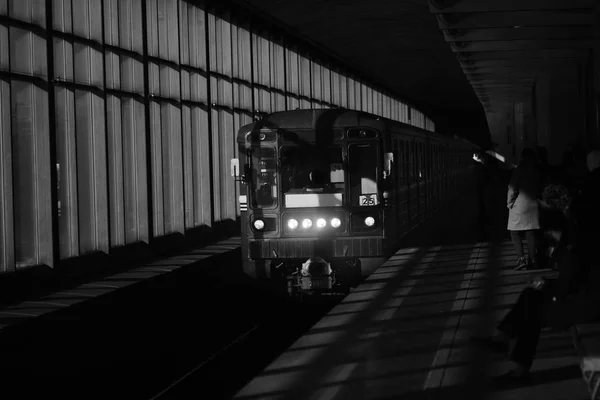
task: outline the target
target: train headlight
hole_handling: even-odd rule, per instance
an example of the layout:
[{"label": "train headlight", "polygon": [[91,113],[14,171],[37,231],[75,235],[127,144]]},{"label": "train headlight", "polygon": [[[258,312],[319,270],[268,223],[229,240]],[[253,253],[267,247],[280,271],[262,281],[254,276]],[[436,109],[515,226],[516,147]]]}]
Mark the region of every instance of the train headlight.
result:
[{"label": "train headlight", "polygon": [[316,222],[316,226],[319,228],[324,228],[327,224],[326,220],[322,218],[319,218]]},{"label": "train headlight", "polygon": [[259,219],[256,219],[253,224],[255,229],[257,230],[261,230],[264,229],[265,224],[263,220]]},{"label": "train headlight", "polygon": [[307,218],[302,221],[302,227],[306,229],[311,228],[312,226],[312,220],[311,220]]},{"label": "train headlight", "polygon": [[287,224],[289,228],[293,230],[297,228],[299,224],[297,220],[292,218],[293,219],[289,219]]},{"label": "train headlight", "polygon": [[374,225],[375,224],[375,220],[374,218],[369,216],[370,217],[365,218],[364,222],[366,226],[370,227]]},{"label": "train headlight", "polygon": [[332,218],[330,222],[332,227],[335,228],[336,228],[340,227],[341,223],[341,220],[338,218]]}]

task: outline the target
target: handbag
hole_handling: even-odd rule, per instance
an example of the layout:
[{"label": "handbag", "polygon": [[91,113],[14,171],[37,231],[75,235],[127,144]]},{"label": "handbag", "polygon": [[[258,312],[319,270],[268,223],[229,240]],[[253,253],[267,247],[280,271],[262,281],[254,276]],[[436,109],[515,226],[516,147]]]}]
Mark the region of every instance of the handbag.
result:
[{"label": "handbag", "polygon": [[591,400],[600,400],[600,357],[596,356],[589,356],[582,359],[580,366],[582,371],[583,377],[587,384],[589,391],[591,395]]}]

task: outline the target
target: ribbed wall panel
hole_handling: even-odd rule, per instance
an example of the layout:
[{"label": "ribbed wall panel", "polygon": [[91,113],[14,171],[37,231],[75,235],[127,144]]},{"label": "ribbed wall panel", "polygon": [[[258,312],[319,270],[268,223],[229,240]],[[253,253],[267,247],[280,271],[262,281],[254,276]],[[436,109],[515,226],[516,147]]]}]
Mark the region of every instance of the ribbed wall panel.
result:
[{"label": "ribbed wall panel", "polygon": [[[348,107],[408,121],[408,107],[336,66],[321,60],[291,39],[269,31],[265,25],[253,24],[226,11],[207,10],[196,2],[181,0],[0,0],[0,94],[0,226],[0,273],[38,264],[54,265],[55,260],[76,257],[89,252],[110,253],[113,248],[151,240],[172,233],[184,234],[190,229],[236,219],[240,213],[236,185],[229,173],[230,159],[239,156],[235,138],[240,127],[251,122],[256,111],[269,112],[300,108]],[[430,120],[414,111],[413,123],[434,130]]]}]

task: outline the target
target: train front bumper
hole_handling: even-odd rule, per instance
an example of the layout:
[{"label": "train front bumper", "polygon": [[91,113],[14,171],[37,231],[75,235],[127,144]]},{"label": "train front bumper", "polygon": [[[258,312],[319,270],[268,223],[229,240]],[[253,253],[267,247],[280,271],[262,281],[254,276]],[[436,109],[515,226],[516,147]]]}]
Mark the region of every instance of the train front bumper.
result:
[{"label": "train front bumper", "polygon": [[263,259],[292,259],[307,258],[315,256],[319,256],[326,259],[345,258],[378,257],[385,256],[385,242],[383,237],[355,237],[351,238],[298,238],[282,239],[278,238],[255,240],[250,240],[248,244],[248,258],[256,260]]}]

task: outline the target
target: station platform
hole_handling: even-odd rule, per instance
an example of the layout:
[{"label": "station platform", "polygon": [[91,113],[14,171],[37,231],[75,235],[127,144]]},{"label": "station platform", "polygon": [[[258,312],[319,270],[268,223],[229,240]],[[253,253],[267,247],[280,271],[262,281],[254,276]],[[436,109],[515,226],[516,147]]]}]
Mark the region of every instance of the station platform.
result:
[{"label": "station platform", "polygon": [[[576,400],[590,398],[579,367],[580,361],[569,332],[543,332],[529,381],[506,384],[494,378],[507,371],[511,365],[500,356],[494,355],[469,341],[469,336],[491,334],[496,324],[514,303],[533,272],[513,272],[517,258],[506,228],[505,186],[500,185],[487,197],[488,217],[484,222],[478,219],[474,196],[463,196],[452,211],[425,224],[407,239],[401,249],[307,332],[236,394],[236,399],[466,399],[484,399],[511,400],[515,399]],[[553,275],[552,270],[537,270],[538,275]]]},{"label": "station platform", "polygon": [[[240,258],[240,237],[233,237],[187,250],[175,255],[160,258],[115,274],[111,274],[41,296],[0,308],[0,370],[3,399],[12,400],[51,397],[66,399],[149,399],[199,361],[211,356],[214,349],[229,343],[252,321],[245,306],[224,303],[229,295],[221,290],[225,277],[234,273]],[[221,307],[210,307],[213,301],[223,303]],[[206,329],[213,324],[223,329]],[[236,285],[247,286],[237,278]]]},{"label": "station platform", "polygon": [[181,268],[194,266],[198,267],[203,263],[219,263],[219,258],[240,248],[240,237],[233,237],[221,241],[192,249],[170,257],[160,257],[148,264],[115,274],[109,275],[99,279],[49,294],[0,308],[0,335],[5,331],[38,318],[48,317],[58,311],[65,310],[70,307],[85,304],[95,300],[102,299],[124,289],[132,288],[137,284],[145,282],[176,271]]}]

